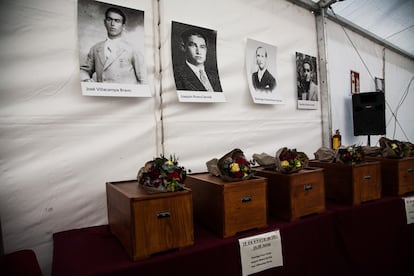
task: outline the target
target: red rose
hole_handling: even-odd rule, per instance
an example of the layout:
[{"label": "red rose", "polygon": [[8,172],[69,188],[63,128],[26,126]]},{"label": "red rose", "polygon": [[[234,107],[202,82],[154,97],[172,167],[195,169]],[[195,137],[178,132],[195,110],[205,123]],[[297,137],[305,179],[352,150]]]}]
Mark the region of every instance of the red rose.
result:
[{"label": "red rose", "polygon": [[235,172],[233,173],[234,177],[238,178],[242,178],[244,174],[241,170],[237,172]]},{"label": "red rose", "polygon": [[168,173],[167,175],[168,179],[174,179],[172,178],[179,179],[180,177],[180,175],[178,170],[174,170],[172,173]]},{"label": "red rose", "polygon": [[241,164],[247,166],[251,165],[250,164],[245,158],[241,157],[237,157],[236,159],[236,163]]}]

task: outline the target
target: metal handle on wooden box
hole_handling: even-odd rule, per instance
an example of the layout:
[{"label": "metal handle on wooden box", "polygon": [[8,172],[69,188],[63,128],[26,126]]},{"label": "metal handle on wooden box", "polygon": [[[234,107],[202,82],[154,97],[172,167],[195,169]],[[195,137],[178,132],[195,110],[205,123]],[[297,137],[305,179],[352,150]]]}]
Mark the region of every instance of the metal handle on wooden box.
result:
[{"label": "metal handle on wooden box", "polygon": [[409,173],[414,172],[414,168],[410,168],[406,171]]},{"label": "metal handle on wooden box", "polygon": [[304,185],[304,190],[306,191],[314,189],[312,188],[314,187],[310,184],[306,184],[308,185]]},{"label": "metal handle on wooden box", "polygon": [[157,215],[157,217],[158,219],[167,218],[171,216],[170,212],[168,211],[162,211],[164,212],[159,212]]},{"label": "metal handle on wooden box", "polygon": [[251,196],[245,196],[241,198],[241,201],[242,203],[249,202],[252,200]]},{"label": "metal handle on wooden box", "polygon": [[367,180],[371,179],[371,176],[369,175],[367,175],[363,177],[365,178],[363,179]]}]

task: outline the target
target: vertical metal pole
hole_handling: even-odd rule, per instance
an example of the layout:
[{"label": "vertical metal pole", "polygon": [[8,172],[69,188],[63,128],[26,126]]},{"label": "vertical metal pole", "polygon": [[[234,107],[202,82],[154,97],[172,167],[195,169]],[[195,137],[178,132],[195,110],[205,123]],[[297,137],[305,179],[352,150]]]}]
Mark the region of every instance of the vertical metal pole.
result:
[{"label": "vertical metal pole", "polygon": [[320,86],[321,111],[322,131],[322,146],[331,147],[332,124],[331,103],[331,99],[329,91],[328,76],[327,48],[327,41],[325,15],[326,11],[325,8],[320,8],[319,12],[316,16],[316,26],[319,68]]},{"label": "vertical metal pole", "polygon": [[155,36],[155,44],[157,48],[157,54],[155,55],[157,59],[155,65],[155,78],[159,77],[158,78],[159,82],[158,92],[159,100],[159,114],[156,113],[156,124],[157,122],[156,129],[156,142],[157,156],[165,154],[164,141],[164,133],[163,110],[164,106],[163,105],[163,92],[162,81],[163,67],[161,49],[161,42],[163,38],[161,36],[161,0],[153,1],[154,5],[154,27],[157,31],[157,34]]}]

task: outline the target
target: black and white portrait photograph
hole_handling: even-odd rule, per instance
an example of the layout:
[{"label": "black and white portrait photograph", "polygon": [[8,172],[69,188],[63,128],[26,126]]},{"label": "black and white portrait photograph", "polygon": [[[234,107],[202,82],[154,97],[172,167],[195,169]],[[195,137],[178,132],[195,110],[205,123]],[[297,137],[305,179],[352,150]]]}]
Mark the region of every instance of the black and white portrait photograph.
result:
[{"label": "black and white portrait photograph", "polygon": [[147,80],[144,49],[144,12],[142,11],[125,7],[102,2],[87,0],[78,0],[78,28],[79,48],[80,78],[83,95],[92,96],[146,97],[151,97]]},{"label": "black and white portrait photograph", "polygon": [[298,109],[317,109],[318,105],[318,97],[319,89],[318,85],[317,66],[316,58],[302,53],[296,52],[297,85]]},{"label": "black and white portrait photograph", "polygon": [[171,47],[174,77],[178,97],[180,101],[189,102],[221,102],[225,101],[218,70],[217,61],[216,49],[217,31],[173,21],[171,31]]},{"label": "black and white portrait photograph", "polygon": [[246,71],[249,88],[254,103],[263,104],[281,104],[283,102],[277,92],[276,61],[277,47],[264,42],[251,39],[247,39],[246,46]]}]

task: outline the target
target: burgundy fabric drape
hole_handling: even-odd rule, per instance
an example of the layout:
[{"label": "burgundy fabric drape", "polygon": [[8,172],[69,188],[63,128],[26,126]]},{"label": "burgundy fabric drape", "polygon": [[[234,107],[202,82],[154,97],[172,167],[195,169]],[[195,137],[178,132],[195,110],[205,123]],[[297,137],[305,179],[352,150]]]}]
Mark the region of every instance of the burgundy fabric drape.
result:
[{"label": "burgundy fabric drape", "polygon": [[118,240],[110,233],[108,225],[70,230],[54,234],[53,275],[57,276],[74,275],[218,275],[241,275],[241,268],[238,239],[249,236],[279,229],[281,233],[283,258],[284,265],[261,272],[256,275],[313,275],[317,276],[330,275],[414,275],[414,268],[408,264],[414,259],[414,253],[411,249],[414,245],[414,225],[406,225],[404,204],[401,198],[389,197],[355,206],[328,204],[328,211],[322,214],[311,216],[292,222],[285,222],[270,217],[268,227],[244,232],[232,237],[223,239],[210,232],[203,226],[195,224],[195,244],[189,247],[157,254],[145,260],[133,262],[128,257]]}]

